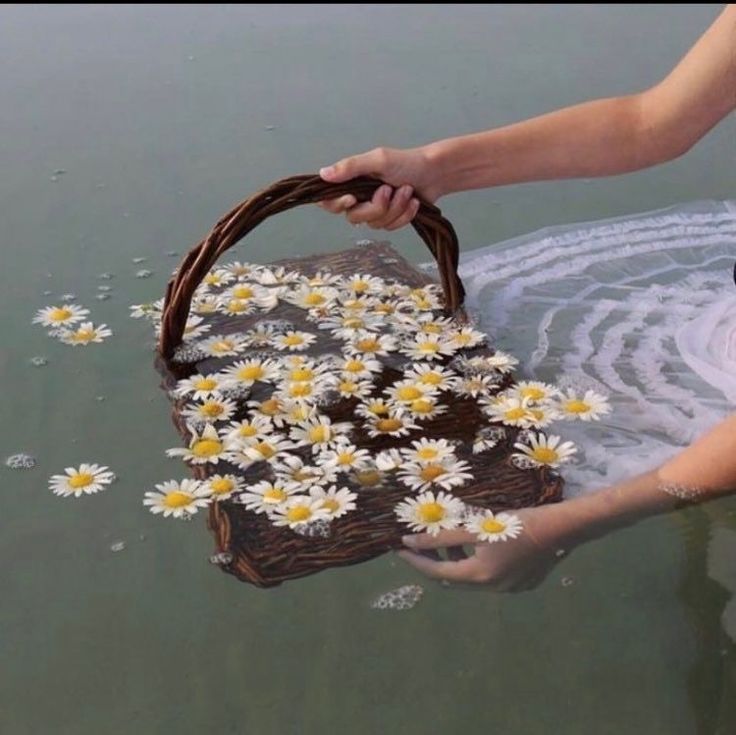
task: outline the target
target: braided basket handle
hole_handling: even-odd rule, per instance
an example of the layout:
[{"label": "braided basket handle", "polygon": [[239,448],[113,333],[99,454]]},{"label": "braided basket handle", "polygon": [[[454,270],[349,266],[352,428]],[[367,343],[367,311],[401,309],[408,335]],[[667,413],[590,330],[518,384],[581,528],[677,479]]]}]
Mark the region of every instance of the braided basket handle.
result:
[{"label": "braided basket handle", "polygon": [[[169,359],[181,343],[193,295],[197,287],[221,255],[268,217],[298,206],[351,194],[360,202],[369,201],[383,181],[369,177],[359,177],[343,183],[328,183],[316,175],[299,175],[280,180],[239,204],[221,218],[204,240],[190,250],[167,286],[158,350],[165,359]],[[447,311],[454,312],[463,304],[464,289],[457,273],[459,254],[458,240],[453,227],[442,215],[438,207],[420,199],[420,209],[411,224],[432,253],[438,265]]]}]

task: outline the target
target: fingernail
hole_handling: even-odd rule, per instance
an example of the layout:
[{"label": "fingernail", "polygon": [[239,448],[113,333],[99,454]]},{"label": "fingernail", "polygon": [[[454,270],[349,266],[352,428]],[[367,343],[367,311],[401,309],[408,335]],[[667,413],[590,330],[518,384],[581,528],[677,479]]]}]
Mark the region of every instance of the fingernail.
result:
[{"label": "fingernail", "polygon": [[404,545],[410,547],[414,547],[415,545],[415,540],[413,536],[409,535],[404,535],[401,540]]},{"label": "fingernail", "polygon": [[411,195],[412,191],[412,187],[409,185],[403,185],[400,190],[400,194],[402,198],[407,198]]},{"label": "fingernail", "polygon": [[319,169],[319,173],[322,178],[328,178],[334,175],[335,171],[334,166],[326,166],[328,167],[323,167]]}]

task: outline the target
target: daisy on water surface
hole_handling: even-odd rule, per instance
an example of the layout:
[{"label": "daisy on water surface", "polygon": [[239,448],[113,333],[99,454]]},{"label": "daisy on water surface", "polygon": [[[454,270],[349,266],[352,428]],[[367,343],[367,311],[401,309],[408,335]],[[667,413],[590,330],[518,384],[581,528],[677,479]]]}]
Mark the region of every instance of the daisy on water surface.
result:
[{"label": "daisy on water surface", "polygon": [[483,358],[486,364],[497,371],[504,374],[511,372],[518,364],[518,359],[509,354],[499,350],[496,350],[492,356]]},{"label": "daisy on water surface", "polygon": [[336,484],[326,490],[318,486],[312,487],[309,492],[310,496],[321,501],[321,508],[328,512],[330,518],[338,518],[355,509],[356,505],[354,501],[358,498],[357,494],[344,487],[338,490]]},{"label": "daisy on water surface", "polygon": [[446,391],[452,389],[458,380],[457,375],[447,368],[427,363],[415,363],[405,371],[404,374],[405,379],[423,386],[430,386],[440,391]]},{"label": "daisy on water surface", "polygon": [[240,502],[244,504],[247,509],[252,510],[258,514],[264,513],[269,514],[276,508],[286,503],[289,498],[300,490],[299,484],[291,482],[285,482],[277,479],[272,482],[265,480],[249,487],[246,492],[240,495]]},{"label": "daisy on water surface", "polygon": [[454,449],[447,439],[428,439],[425,437],[411,442],[411,448],[401,448],[401,454],[410,462],[422,464],[451,458],[455,460]]},{"label": "daisy on water surface", "polygon": [[191,436],[188,448],[179,447],[166,450],[167,456],[172,457],[180,456],[186,461],[193,464],[215,463],[223,459],[227,449],[227,444],[219,435],[213,424],[207,424],[200,433],[194,427],[188,426]]},{"label": "daisy on water surface", "polygon": [[79,497],[84,494],[93,494],[99,492],[116,479],[113,472],[109,471],[108,467],[95,464],[82,463],[79,468],[67,467],[64,475],[53,475],[49,480],[49,487],[55,495]]},{"label": "daisy on water surface", "polygon": [[190,395],[196,400],[209,398],[214,396],[218,398],[227,384],[219,373],[214,373],[207,375],[197,373],[188,378],[179,380],[174,391],[177,396],[186,396]]},{"label": "daisy on water surface", "polygon": [[54,329],[68,327],[81,321],[90,313],[89,310],[74,304],[64,304],[61,306],[50,306],[40,309],[33,318],[32,322]]},{"label": "daisy on water surface", "polygon": [[464,526],[468,531],[477,535],[478,540],[490,542],[502,541],[519,536],[522,530],[522,523],[517,515],[502,512],[495,515],[490,509],[481,513],[473,514],[465,521]]},{"label": "daisy on water surface", "polygon": [[444,356],[453,354],[458,348],[454,347],[450,342],[437,335],[425,334],[417,334],[412,340],[405,342],[401,349],[401,353],[415,360],[441,360]]},{"label": "daisy on water surface", "polygon": [[561,396],[558,406],[561,416],[566,419],[580,419],[586,421],[595,420],[599,420],[602,415],[608,414],[611,410],[610,405],[606,397],[591,390],[587,391],[582,395],[573,390],[569,390]]},{"label": "daisy on water surface", "polygon": [[271,519],[275,526],[287,526],[291,528],[295,528],[320,519],[330,519],[330,511],[324,507],[322,499],[304,495],[295,495],[290,498],[282,505],[277,506],[272,514]]},{"label": "daisy on water surface", "polygon": [[545,466],[556,467],[570,460],[578,450],[571,441],[561,443],[561,437],[552,434],[548,437],[541,433],[536,436],[532,433],[529,439],[529,445],[517,442],[514,446],[522,452],[516,453],[511,457],[526,458],[535,466]]},{"label": "daisy on water surface", "polygon": [[409,434],[411,430],[415,430],[419,428],[417,424],[413,422],[412,417],[407,414],[401,409],[395,409],[388,414],[369,419],[365,424],[368,430],[369,436],[374,437],[386,436],[401,437]]},{"label": "daisy on water surface", "polygon": [[217,397],[211,397],[204,400],[200,403],[193,403],[186,406],[181,412],[187,421],[211,423],[228,420],[233,416],[237,409],[237,404],[231,400]]},{"label": "daisy on water surface", "polygon": [[399,479],[406,485],[415,490],[423,491],[428,489],[432,486],[438,486],[448,490],[452,487],[465,485],[466,481],[472,479],[472,474],[468,472],[470,468],[466,461],[457,461],[449,457],[421,463],[415,462],[410,462],[403,465],[398,472]]},{"label": "daisy on water surface", "polygon": [[559,391],[555,386],[539,381],[521,381],[505,393],[511,397],[517,397],[523,400],[525,399],[530,403],[536,403],[548,401],[558,395]]},{"label": "daisy on water surface", "polygon": [[306,465],[298,455],[291,454],[280,457],[277,461],[272,463],[272,468],[278,480],[285,482],[291,482],[296,483],[300,491],[306,490],[314,485],[323,485],[335,482],[336,478],[335,466],[329,465]]},{"label": "daisy on water surface", "polygon": [[209,492],[211,499],[217,501],[229,499],[233,494],[244,490],[244,479],[233,474],[216,474],[209,477],[202,483],[202,487]]},{"label": "daisy on water surface", "polygon": [[58,335],[60,341],[66,344],[73,345],[87,345],[91,343],[102,343],[105,339],[113,334],[106,324],[102,324],[96,327],[92,322],[85,322],[74,329],[65,329],[59,330]]},{"label": "daisy on water surface", "polygon": [[198,343],[198,346],[206,355],[214,357],[225,357],[236,356],[245,349],[246,346],[243,340],[223,335],[214,335]]},{"label": "daisy on water surface", "polygon": [[311,446],[313,453],[328,448],[341,436],[345,436],[353,428],[349,422],[342,422],[333,424],[328,416],[315,414],[306,421],[290,429],[289,437],[296,442],[298,446]]},{"label": "daisy on water surface", "polygon": [[462,501],[447,493],[441,491],[436,494],[428,490],[415,498],[407,497],[397,504],[394,511],[400,521],[409,525],[412,530],[419,532],[426,532],[432,535],[437,535],[441,530],[452,529],[458,527],[464,511],[464,505]]},{"label": "daisy on water surface", "polygon": [[302,351],[307,349],[316,339],[316,335],[302,331],[289,331],[283,334],[273,336],[273,344],[276,349],[283,350]]},{"label": "daisy on water surface", "polygon": [[370,452],[366,449],[359,449],[354,445],[344,440],[338,442],[332,450],[325,450],[320,453],[317,460],[320,465],[332,465],[337,472],[346,472],[353,468],[358,467],[369,461],[370,457]]},{"label": "daisy on water surface", "polygon": [[155,514],[161,513],[166,517],[172,516],[176,518],[187,517],[197,512],[200,507],[205,507],[210,503],[209,490],[203,487],[201,482],[190,479],[186,479],[179,481],[171,480],[155,485],[158,492],[152,491],[146,492],[143,502],[144,506],[149,506],[150,511]]}]

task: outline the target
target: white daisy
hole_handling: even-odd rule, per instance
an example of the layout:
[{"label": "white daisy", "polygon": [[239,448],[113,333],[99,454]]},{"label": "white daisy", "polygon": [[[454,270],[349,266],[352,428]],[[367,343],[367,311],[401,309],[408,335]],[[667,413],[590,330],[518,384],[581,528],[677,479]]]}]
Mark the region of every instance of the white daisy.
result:
[{"label": "white daisy", "polygon": [[434,335],[429,335],[417,334],[413,339],[406,342],[400,350],[402,354],[406,355],[414,360],[441,360],[445,356],[453,354],[457,349],[451,345],[448,341],[441,337]]},{"label": "white daisy", "polygon": [[405,461],[421,464],[440,462],[447,459],[456,460],[454,448],[447,439],[430,439],[422,437],[421,439],[412,441],[410,448],[402,448],[400,451]]},{"label": "white daisy", "polygon": [[499,372],[505,374],[511,372],[518,364],[518,360],[510,354],[497,350],[496,350],[493,355],[485,358],[484,359],[487,365]]},{"label": "white daisy", "polygon": [[221,438],[212,424],[206,424],[200,433],[193,427],[189,427],[191,437],[188,448],[174,448],[166,450],[167,456],[172,457],[180,456],[186,461],[193,464],[216,463],[223,459],[228,449],[226,441]]},{"label": "white daisy", "polygon": [[375,299],[370,297],[362,296],[356,296],[353,294],[347,294],[341,293],[339,299],[339,308],[345,312],[352,313],[357,315],[369,313],[373,310]]},{"label": "white daisy", "polygon": [[130,307],[130,318],[148,318],[156,320],[160,318],[161,314],[161,309],[157,307],[152,301],[151,303],[147,303],[132,305]]},{"label": "white daisy", "polygon": [[472,452],[476,454],[486,451],[497,446],[499,442],[505,439],[505,430],[501,427],[482,427],[476,434],[473,441]]},{"label": "white daisy", "polygon": [[90,313],[89,310],[74,304],[64,304],[61,306],[51,306],[40,309],[33,318],[32,323],[37,323],[53,329],[68,327],[82,321]]},{"label": "white daisy", "polygon": [[[203,317],[195,315],[190,315],[188,318],[181,338],[185,341],[193,340],[201,336],[210,331],[212,325],[210,324],[203,323]],[[158,328],[157,333],[161,330]]]},{"label": "white daisy", "polygon": [[356,380],[352,378],[343,378],[336,379],[331,387],[343,398],[351,398],[364,399],[369,397],[373,389],[373,383],[369,380]]},{"label": "white daisy", "polygon": [[79,497],[84,494],[93,494],[102,490],[108,485],[115,480],[115,475],[108,467],[95,464],[82,463],[79,468],[67,467],[64,475],[53,475],[49,480],[49,487],[55,495],[66,497],[72,495]]},{"label": "white daisy", "polygon": [[294,447],[294,443],[290,441],[282,435],[276,434],[272,434],[267,437],[255,443],[240,446],[233,449],[227,456],[227,460],[235,464],[242,469],[247,469],[254,463],[265,461],[270,461]]},{"label": "white daisy", "polygon": [[337,368],[343,376],[355,379],[372,379],[374,374],[378,374],[382,372],[382,365],[378,360],[372,359],[357,354],[352,356],[347,356],[337,364]]},{"label": "white daisy", "polygon": [[354,469],[350,474],[350,477],[353,482],[365,488],[372,488],[377,489],[384,485],[386,478],[385,474],[374,464],[372,463]]},{"label": "white daisy", "polygon": [[276,426],[282,426],[285,422],[285,401],[273,396],[262,401],[248,401],[247,406],[253,410],[253,415],[268,417]]},{"label": "white daisy", "polygon": [[384,393],[391,402],[397,403],[406,406],[414,401],[423,398],[430,397],[437,394],[437,389],[433,386],[426,383],[422,383],[406,380],[402,380],[385,389]]},{"label": "white daisy", "polygon": [[552,434],[548,437],[540,433],[535,436],[531,434],[529,441],[529,445],[517,442],[514,447],[521,450],[521,454],[517,453],[511,456],[527,458],[535,466],[543,466],[558,467],[563,463],[570,461],[577,450],[574,444],[570,441],[561,443],[561,437]]},{"label": "white daisy", "polygon": [[548,426],[554,421],[560,418],[559,410],[556,404],[551,404],[543,403],[536,405],[531,405],[527,407],[528,414],[527,419],[527,428],[544,428]]},{"label": "white daisy", "polygon": [[236,261],[222,265],[222,270],[234,276],[241,281],[256,277],[264,270],[263,266],[249,263],[242,263],[237,261]]},{"label": "white daisy", "polygon": [[240,501],[247,509],[259,514],[265,513],[270,514],[278,507],[284,505],[288,499],[300,490],[299,485],[295,483],[283,482],[278,480],[272,481],[262,481],[249,487],[245,493],[241,494]]},{"label": "white daisy", "polygon": [[223,294],[224,299],[243,301],[253,306],[260,297],[264,295],[265,290],[247,283],[239,282],[228,288]]},{"label": "white daisy", "polygon": [[241,492],[245,489],[245,483],[244,479],[234,474],[216,474],[208,477],[202,484],[202,488],[208,492],[212,500],[219,501],[231,498],[233,494]]},{"label": "white daisy", "polygon": [[462,327],[450,336],[449,340],[452,345],[459,349],[466,349],[475,347],[484,344],[487,336],[483,333],[470,327]]},{"label": "white daisy", "polygon": [[517,515],[503,512],[496,514],[489,510],[480,513],[471,515],[463,524],[466,530],[477,535],[479,541],[493,542],[500,541],[505,541],[510,538],[515,538],[519,536],[522,530],[522,523]]},{"label": "white daisy", "polygon": [[113,334],[111,330],[104,324],[95,327],[92,322],[86,322],[73,329],[61,329],[58,333],[58,337],[61,342],[71,345],[88,345],[91,343],[102,343],[105,339]]},{"label": "white daisy", "polygon": [[209,423],[214,423],[228,420],[234,415],[237,410],[237,405],[234,401],[213,396],[198,403],[191,403],[184,407],[181,412],[188,422],[196,423],[200,422]]},{"label": "white daisy", "polygon": [[405,408],[411,416],[418,420],[429,420],[448,411],[446,405],[440,405],[436,399],[430,396],[417,399],[406,405]]},{"label": "white daisy", "polygon": [[404,373],[404,378],[408,381],[422,385],[430,386],[440,391],[444,391],[451,390],[457,382],[459,378],[449,369],[441,366],[423,363],[413,363]]},{"label": "white daisy", "polygon": [[259,267],[260,269],[256,275],[256,279],[259,284],[266,286],[273,286],[286,285],[298,282],[300,279],[300,274],[295,271],[288,271],[282,266],[276,267]]},{"label": "white daisy", "polygon": [[340,437],[345,436],[352,430],[352,425],[348,422],[344,422],[333,424],[328,416],[315,414],[302,424],[292,427],[289,433],[289,437],[296,442],[296,446],[310,446],[313,452],[318,452],[323,449],[329,449]]},{"label": "white daisy", "polygon": [[[278,422],[279,426],[283,426],[287,425],[291,426],[303,424],[317,413],[317,408],[310,402],[298,399],[284,399],[282,402],[282,412],[280,416],[275,417],[274,421]],[[315,397],[318,400],[327,394],[321,393]]]},{"label": "white daisy", "polygon": [[337,289],[320,286],[315,286],[303,285],[291,291],[286,295],[285,299],[291,303],[303,309],[309,309],[325,307],[334,302],[338,294]]},{"label": "white daisy", "polygon": [[361,315],[348,313],[347,315],[341,316],[329,316],[320,320],[318,326],[321,329],[329,329],[335,338],[345,340],[352,340],[358,333],[367,331],[372,332],[379,330],[383,324],[383,320],[380,316],[367,314],[361,314]]},{"label": "white daisy", "polygon": [[246,348],[245,342],[241,339],[233,336],[221,335],[213,335],[213,336],[199,342],[197,345],[205,354],[214,357],[225,357],[236,356]]},{"label": "white daisy", "polygon": [[191,396],[194,400],[205,399],[212,397],[220,397],[224,388],[227,384],[221,375],[217,373],[206,375],[196,373],[190,377],[178,381],[174,393],[178,396]]},{"label": "white daisy", "polygon": [[238,361],[221,371],[221,376],[232,384],[248,387],[252,386],[256,382],[275,382],[278,378],[280,373],[278,361],[270,359],[258,358]]},{"label": "white daisy", "polygon": [[397,409],[396,405],[381,399],[370,399],[359,404],[355,409],[355,414],[364,418],[371,419],[386,417]]},{"label": "white daisy", "polygon": [[342,488],[338,490],[336,484],[327,489],[320,487],[312,487],[309,492],[310,497],[321,501],[321,508],[327,511],[331,519],[341,517],[350,511],[356,509],[355,501],[358,497],[356,493],[352,492],[347,488]]},{"label": "white daisy", "polygon": [[273,432],[273,426],[270,418],[263,415],[256,415],[250,418],[235,422],[231,422],[228,426],[221,430],[221,435],[225,435],[227,443],[232,444],[240,443],[247,444],[253,444],[264,439]]},{"label": "white daisy", "polygon": [[419,428],[408,414],[398,409],[396,409],[387,415],[369,419],[366,423],[369,436],[373,437],[388,436],[399,437],[408,435],[411,431]]},{"label": "white daisy", "polygon": [[226,285],[232,282],[236,278],[233,274],[227,270],[220,268],[206,274],[202,281],[201,285],[204,289],[209,288],[218,288]]},{"label": "white daisy", "polygon": [[456,461],[452,457],[440,460],[420,463],[416,462],[405,463],[399,471],[398,476],[403,483],[412,489],[421,491],[426,490],[433,486],[438,486],[447,490],[453,487],[465,485],[468,480],[473,480],[472,475],[469,471],[470,467],[465,461]]},{"label": "white daisy", "polygon": [[599,420],[601,416],[607,414],[611,411],[611,407],[606,397],[591,390],[587,390],[584,395],[573,390],[569,390],[561,395],[558,406],[562,418],[569,419],[580,419],[584,421]]},{"label": "white daisy", "polygon": [[311,287],[319,287],[335,285],[340,285],[341,281],[341,276],[324,271],[318,271],[312,276],[305,279],[306,283]]},{"label": "white daisy", "polygon": [[287,400],[313,404],[318,401],[328,388],[328,384],[324,381],[292,381],[279,384],[273,394],[274,397],[282,398]]},{"label": "white daisy", "polygon": [[345,279],[343,283],[343,288],[358,295],[379,294],[383,291],[384,285],[383,279],[379,277],[366,274],[357,274]]},{"label": "white daisy", "polygon": [[441,491],[436,494],[428,490],[415,498],[407,497],[395,507],[394,511],[400,521],[409,525],[412,530],[419,532],[426,532],[432,535],[436,535],[442,530],[457,528],[460,524],[464,508],[463,502],[450,494]]},{"label": "white daisy", "polygon": [[479,401],[483,411],[491,420],[498,421],[511,426],[518,426],[524,428],[528,427],[532,418],[526,400],[522,400],[518,398],[509,398],[505,397],[495,397],[489,401]]},{"label": "white daisy", "polygon": [[193,299],[190,308],[190,313],[197,315],[211,315],[219,312],[220,305],[220,301],[219,297],[209,294],[198,294]]},{"label": "white daisy", "polygon": [[275,526],[287,526],[291,528],[296,528],[319,519],[328,519],[330,515],[328,509],[324,507],[321,499],[303,495],[293,495],[284,504],[276,507],[270,518]]},{"label": "white daisy", "polygon": [[453,389],[456,394],[465,397],[470,397],[475,398],[479,395],[483,395],[487,394],[496,386],[490,376],[480,374],[460,378],[455,385]]},{"label": "white daisy", "polygon": [[378,469],[384,471],[392,471],[398,469],[404,464],[405,460],[399,449],[393,448],[379,452],[375,457],[375,464]]},{"label": "white daisy", "polygon": [[337,472],[347,472],[368,462],[370,458],[370,452],[366,449],[358,449],[355,445],[345,441],[338,441],[334,449],[322,451],[317,459],[318,465],[326,465],[333,466]]},{"label": "white daisy", "polygon": [[327,484],[335,482],[337,475],[335,467],[331,465],[306,465],[298,455],[291,454],[280,457],[278,461],[272,462],[272,469],[277,479],[283,482],[295,483],[301,492],[313,486]]},{"label": "white daisy", "polygon": [[308,349],[316,340],[316,335],[301,331],[290,331],[284,334],[275,335],[272,340],[274,348],[281,350],[302,351]]},{"label": "white daisy", "polygon": [[150,491],[146,492],[143,501],[144,506],[148,506],[151,512],[155,514],[161,513],[166,517],[172,516],[176,518],[188,517],[197,512],[200,507],[206,507],[211,502],[209,490],[203,487],[201,482],[190,479],[185,479],[180,481],[170,480],[155,485],[158,492]]},{"label": "white daisy", "polygon": [[396,340],[393,336],[376,334],[367,331],[361,330],[348,342],[345,349],[349,354],[359,354],[368,357],[384,356],[397,349],[397,344]]},{"label": "white daisy", "polygon": [[285,365],[282,374],[284,380],[295,382],[306,381],[313,381],[324,375],[325,371],[329,368],[323,363],[317,363],[312,360],[306,359],[302,359],[300,362],[295,364]]},{"label": "white daisy", "polygon": [[545,402],[554,398],[559,394],[559,390],[555,386],[539,381],[522,381],[513,386],[504,393],[510,397],[516,397],[527,400],[529,404],[535,404]]},{"label": "white daisy", "polygon": [[252,329],[245,333],[245,342],[250,347],[261,349],[271,347],[273,338],[278,332],[271,323],[261,322]]},{"label": "white daisy", "polygon": [[223,300],[220,307],[221,313],[231,316],[238,316],[248,314],[255,310],[255,305],[253,301],[242,299],[233,298]]}]

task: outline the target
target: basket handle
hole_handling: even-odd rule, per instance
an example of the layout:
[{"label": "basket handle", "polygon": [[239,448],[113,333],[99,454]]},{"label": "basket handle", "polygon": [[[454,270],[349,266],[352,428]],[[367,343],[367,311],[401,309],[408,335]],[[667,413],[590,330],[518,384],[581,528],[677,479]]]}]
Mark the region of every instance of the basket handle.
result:
[{"label": "basket handle", "polygon": [[[309,204],[351,193],[360,202],[369,201],[383,181],[370,177],[360,177],[341,183],[327,183],[317,175],[299,175],[280,180],[239,204],[221,218],[207,236],[188,253],[167,286],[164,304],[158,350],[168,360],[181,343],[193,295],[197,287],[221,255],[268,217],[303,204]],[[437,262],[447,310],[454,313],[463,303],[464,289],[457,273],[459,254],[458,240],[453,227],[442,215],[440,209],[420,198],[420,209],[411,224],[429,249]]]}]

